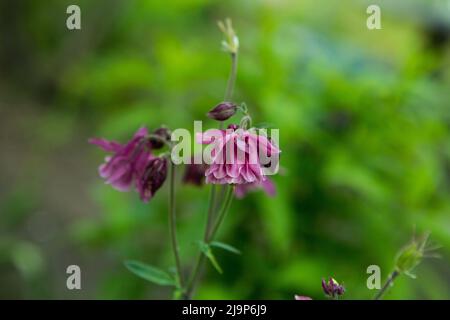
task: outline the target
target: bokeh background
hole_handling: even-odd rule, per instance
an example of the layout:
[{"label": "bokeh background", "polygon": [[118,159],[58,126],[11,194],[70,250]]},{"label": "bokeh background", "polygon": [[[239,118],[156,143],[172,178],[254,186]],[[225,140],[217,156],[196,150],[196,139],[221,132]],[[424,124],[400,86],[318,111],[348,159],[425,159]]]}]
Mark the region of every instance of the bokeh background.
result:
[{"label": "bokeh background", "polygon": [[[416,269],[417,280],[400,277],[386,299],[450,299],[450,66],[450,1],[444,0],[349,1],[285,0],[231,1],[183,0],[158,1],[138,0],[57,1],[3,0],[0,6],[0,298],[121,299],[171,298],[171,290],[143,281],[124,269],[123,260],[136,259],[166,269],[173,265],[167,226],[167,185],[147,206],[139,201],[136,193],[120,193],[103,184],[96,171],[105,154],[86,142],[91,135],[126,141],[143,123],[153,130],[162,123],[172,128],[193,128],[193,120],[204,120],[205,127],[216,126],[204,114],[223,98],[230,65],[229,57],[219,49],[222,38],[215,21],[231,16],[241,44],[235,101],[247,103],[255,122],[267,122],[280,129],[283,173],[274,178],[278,192],[274,199],[257,192],[233,203],[219,239],[242,250],[240,257],[219,250],[216,254],[225,272],[220,276],[209,264],[195,298],[202,299],[292,299],[295,293],[322,299],[320,278],[332,276],[346,285],[346,299],[368,299],[375,293],[366,288],[366,267],[374,263],[381,267],[383,279],[393,269],[396,252],[416,234],[429,230],[433,241],[441,245],[441,259],[426,260]],[[202,238],[209,187],[178,186],[178,227],[183,262],[188,272],[198,249],[194,242]],[[69,291],[66,287],[66,268],[73,263],[82,269],[82,290]],[[379,4],[382,11],[382,30],[369,31],[366,26],[368,4]],[[79,4],[82,15],[82,30],[66,30],[67,5]]]}]

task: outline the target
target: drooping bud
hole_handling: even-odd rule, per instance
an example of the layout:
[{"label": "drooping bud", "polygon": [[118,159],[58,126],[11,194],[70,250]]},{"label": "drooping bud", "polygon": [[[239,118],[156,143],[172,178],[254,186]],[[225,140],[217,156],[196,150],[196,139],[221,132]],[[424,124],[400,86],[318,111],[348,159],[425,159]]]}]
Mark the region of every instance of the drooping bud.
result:
[{"label": "drooping bud", "polygon": [[153,135],[157,136],[159,138],[151,137],[150,138],[151,147],[154,149],[159,149],[163,147],[164,146],[164,142],[162,141],[170,141],[170,133],[169,129],[165,128],[166,127],[162,127],[157,129],[153,132]]},{"label": "drooping bud", "polygon": [[345,290],[344,286],[340,285],[336,280],[330,277],[329,281],[328,282],[324,279],[322,279],[322,287],[325,294],[326,295],[331,298],[335,299],[344,294]]},{"label": "drooping bud", "polygon": [[199,164],[191,163],[192,164],[187,164],[183,178],[183,183],[188,184],[190,184],[198,186],[202,186],[204,182],[205,178],[205,173],[207,169],[207,165],[203,163]]},{"label": "drooping bud", "polygon": [[219,104],[214,108],[207,113],[208,117],[214,120],[223,121],[227,120],[235,114],[237,110],[237,105],[234,104],[230,102],[223,102]]},{"label": "drooping bud", "polygon": [[151,199],[157,190],[161,187],[165,180],[167,176],[167,159],[162,157],[155,157],[149,161],[141,177],[138,178],[137,183],[137,188],[139,192],[142,201],[147,202]]}]

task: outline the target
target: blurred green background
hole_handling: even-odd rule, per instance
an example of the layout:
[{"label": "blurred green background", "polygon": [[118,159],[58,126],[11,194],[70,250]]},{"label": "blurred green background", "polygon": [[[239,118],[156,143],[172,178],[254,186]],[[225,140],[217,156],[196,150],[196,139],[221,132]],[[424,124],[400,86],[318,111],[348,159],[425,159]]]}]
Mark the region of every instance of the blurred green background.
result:
[{"label": "blurred green background", "polygon": [[[274,178],[279,193],[274,199],[257,192],[233,203],[219,239],[242,250],[242,256],[216,252],[225,274],[219,275],[209,264],[195,298],[204,299],[293,299],[294,293],[322,299],[320,278],[333,276],[347,287],[346,299],[368,299],[375,294],[366,288],[366,268],[373,263],[381,267],[383,280],[392,269],[396,252],[416,234],[429,229],[433,241],[441,245],[442,258],[425,260],[417,269],[417,280],[400,277],[386,299],[450,299],[450,43],[450,1],[359,1],[275,0],[241,1],[173,0],[167,1],[133,0],[61,1],[2,0],[0,10],[0,298],[125,299],[171,298],[171,290],[143,281],[127,271],[122,261],[133,258],[167,269],[173,265],[167,226],[167,185],[147,206],[139,201],[136,193],[120,193],[103,184],[96,171],[105,154],[86,142],[91,135],[126,141],[143,123],[153,130],[162,123],[172,128],[193,128],[193,120],[205,120],[205,127],[217,125],[204,117],[206,112],[223,98],[230,65],[229,57],[220,50],[221,35],[215,21],[231,16],[241,44],[235,101],[245,101],[256,122],[268,122],[280,129],[283,173]],[[202,237],[209,189],[183,186],[178,187],[178,226],[183,264],[188,272],[198,249],[194,243]],[[82,290],[69,291],[66,287],[66,268],[73,263],[82,269]],[[82,30],[66,30],[66,8],[70,3],[81,6]],[[369,31],[366,26],[368,4],[379,4],[382,11],[382,30]]]}]

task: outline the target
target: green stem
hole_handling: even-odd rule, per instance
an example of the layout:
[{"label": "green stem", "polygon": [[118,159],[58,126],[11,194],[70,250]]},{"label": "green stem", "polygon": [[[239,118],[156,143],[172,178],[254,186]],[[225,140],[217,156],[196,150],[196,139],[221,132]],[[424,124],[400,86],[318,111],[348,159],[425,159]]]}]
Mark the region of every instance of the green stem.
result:
[{"label": "green stem", "polygon": [[206,242],[208,238],[212,224],[215,209],[216,197],[216,185],[212,183],[210,194],[209,204],[208,209],[206,226],[204,236],[204,241]]},{"label": "green stem", "polygon": [[393,284],[395,280],[400,274],[397,270],[394,270],[389,276],[387,280],[383,286],[374,298],[374,300],[380,300],[382,297],[386,292]]},{"label": "green stem", "polygon": [[[203,264],[205,259],[205,255],[201,252],[200,252],[195,264],[195,265],[190,278],[188,282],[187,289],[186,293],[187,299],[191,299],[196,284],[200,275]],[[204,242],[207,243],[209,236],[210,229],[212,224],[214,208],[215,208],[215,203],[216,185],[212,183],[211,189],[208,209],[207,220],[204,236]]]},{"label": "green stem", "polygon": [[201,251],[198,256],[193,270],[187,286],[186,295],[187,299],[189,300],[191,299],[193,294],[201,272],[200,272],[203,266],[205,260],[205,256]]},{"label": "green stem", "polygon": [[[207,243],[213,238],[224,217],[224,214],[220,214],[218,219],[211,232],[212,223],[216,207],[216,185],[212,183],[210,194],[209,204],[208,208],[207,219],[204,236],[204,242]],[[199,278],[205,259],[205,255],[202,253],[200,253],[197,259],[191,276],[188,283],[186,294],[187,299],[191,299],[194,290]],[[238,58],[237,53],[231,53],[231,69],[227,84],[224,101],[229,101],[232,97],[237,75]],[[225,123],[222,121],[219,126],[220,129],[223,129]],[[228,202],[226,199],[225,204]]]},{"label": "green stem", "polygon": [[224,200],[224,204],[221,211],[218,216],[211,232],[208,239],[207,238],[208,242],[213,240],[216,234],[226,215],[231,205],[233,197],[234,192],[233,194],[234,187],[232,186],[227,186],[227,192]]},{"label": "green stem", "polygon": [[178,284],[182,291],[184,290],[183,284],[184,284],[182,272],[181,267],[181,263],[177,238],[176,233],[176,221],[175,198],[175,165],[170,159],[171,163],[170,174],[169,197],[169,228],[171,240],[172,249],[174,256],[175,261]]},{"label": "green stem", "polygon": [[[231,69],[229,77],[227,82],[227,86],[224,98],[225,101],[229,101],[232,97],[237,75],[238,58],[237,53],[231,53]],[[216,190],[217,188],[215,184],[212,184],[210,194],[209,204],[207,216],[207,220],[206,227],[204,235],[204,240],[206,241],[210,234],[211,230],[212,223],[215,211],[217,206],[216,203]],[[219,128],[223,129],[225,123],[221,120]],[[220,195],[223,195],[222,191]]]},{"label": "green stem", "polygon": [[[228,187],[227,194],[225,199],[221,210],[210,234],[204,238],[205,243],[208,243],[214,240],[214,238],[230,207],[233,197],[233,192],[234,188],[230,186],[226,186]],[[190,279],[189,280],[186,292],[186,298],[191,299],[197,283],[198,282],[205,259],[205,255],[201,252],[198,257]]]},{"label": "green stem", "polygon": [[231,70],[230,75],[228,79],[224,100],[228,102],[232,97],[236,79],[237,73],[238,60],[238,56],[237,53],[231,53],[232,64],[231,65]]},{"label": "green stem", "polygon": [[[237,53],[231,53],[231,69],[229,77],[227,82],[226,93],[225,91],[224,101],[228,101],[232,99],[234,89],[237,76],[238,58]],[[215,203],[216,201],[216,185],[213,184],[211,188],[210,206],[209,207],[207,221],[207,229],[205,233],[205,239],[210,234],[210,230],[212,221],[212,216],[219,206]],[[220,191],[219,200],[223,200],[226,189],[225,187],[222,187]],[[219,129],[224,129],[224,121],[220,121]]]}]

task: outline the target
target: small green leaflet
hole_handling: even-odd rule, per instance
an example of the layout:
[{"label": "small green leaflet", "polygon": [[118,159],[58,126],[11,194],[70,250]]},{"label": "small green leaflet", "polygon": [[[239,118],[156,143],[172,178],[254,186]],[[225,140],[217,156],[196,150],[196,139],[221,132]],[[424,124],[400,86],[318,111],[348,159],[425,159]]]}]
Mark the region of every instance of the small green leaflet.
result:
[{"label": "small green leaflet", "polygon": [[128,260],[124,262],[127,269],[136,275],[146,280],[162,286],[177,286],[175,279],[168,273],[162,270],[157,268],[138,261]]},{"label": "small green leaflet", "polygon": [[234,247],[225,243],[220,242],[216,241],[214,241],[210,243],[210,246],[217,247],[235,254],[241,255],[241,251],[240,251]]},{"label": "small green leaflet", "polygon": [[213,253],[211,249],[211,247],[216,247],[235,254],[241,254],[241,252],[237,249],[230,245],[221,242],[215,241],[214,241],[209,244],[206,243],[202,241],[198,241],[200,249],[210,261],[211,263],[217,271],[222,275],[223,271]]},{"label": "small green leaflet", "polygon": [[199,245],[200,249],[210,261],[211,263],[217,271],[221,274],[223,273],[223,271],[212,252],[210,246],[204,242],[203,241],[199,241]]}]

